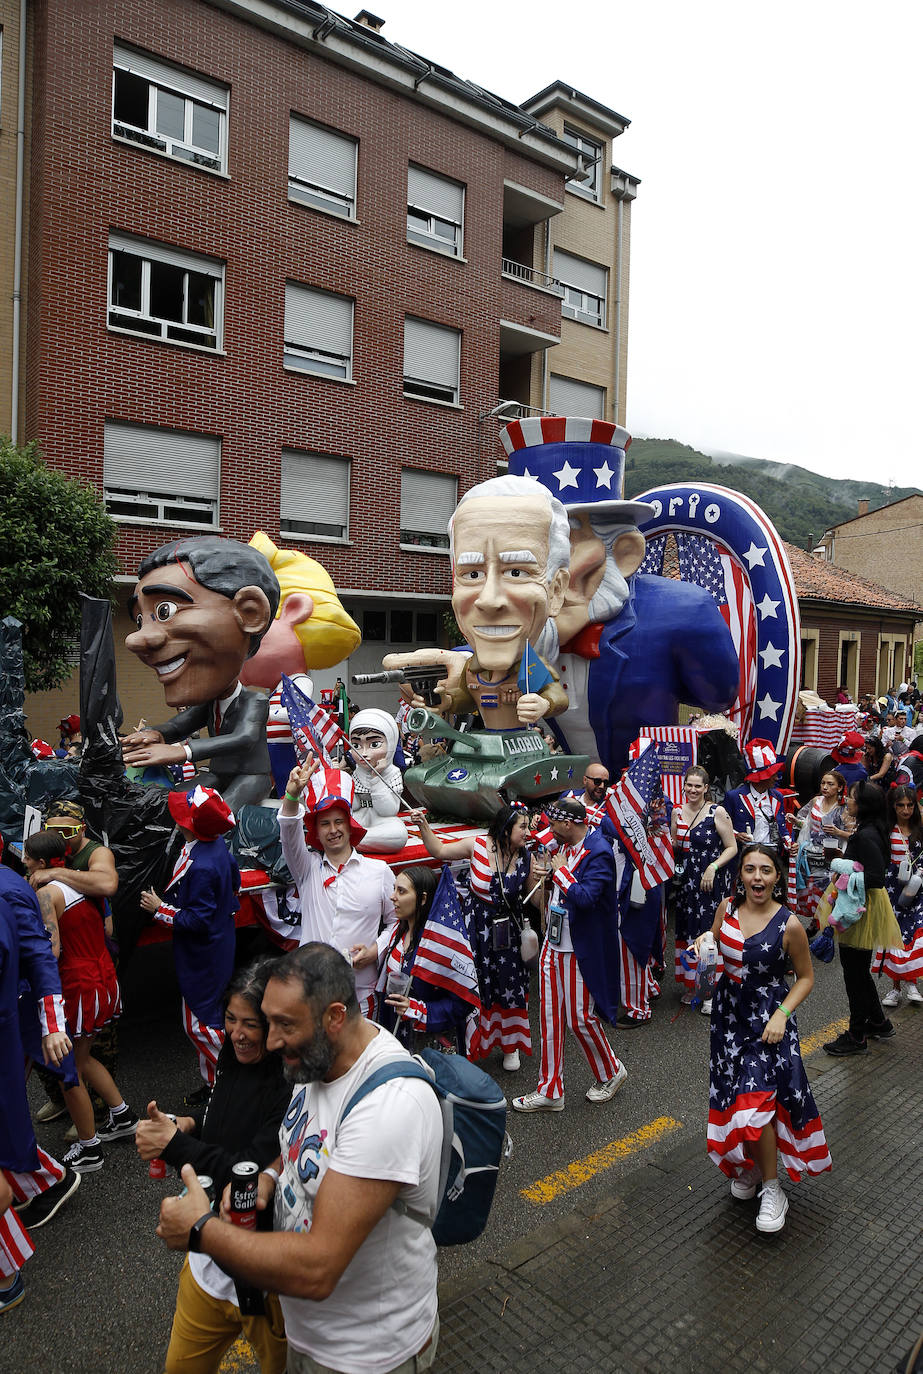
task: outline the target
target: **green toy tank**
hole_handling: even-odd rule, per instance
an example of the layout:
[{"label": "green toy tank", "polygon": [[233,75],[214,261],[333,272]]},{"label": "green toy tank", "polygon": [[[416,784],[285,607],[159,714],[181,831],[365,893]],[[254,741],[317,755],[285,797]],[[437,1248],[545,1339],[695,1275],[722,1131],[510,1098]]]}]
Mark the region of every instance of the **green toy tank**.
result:
[{"label": "green toy tank", "polygon": [[521,799],[526,803],[555,796],[580,784],[589,761],[589,757],[551,753],[541,733],[527,728],[510,730],[461,732],[425,708],[415,707],[407,714],[406,727],[410,733],[451,740],[448,754],[407,769],[404,778],[405,786],[417,801],[438,815],[488,822],[504,803],[502,792],[510,799]]}]

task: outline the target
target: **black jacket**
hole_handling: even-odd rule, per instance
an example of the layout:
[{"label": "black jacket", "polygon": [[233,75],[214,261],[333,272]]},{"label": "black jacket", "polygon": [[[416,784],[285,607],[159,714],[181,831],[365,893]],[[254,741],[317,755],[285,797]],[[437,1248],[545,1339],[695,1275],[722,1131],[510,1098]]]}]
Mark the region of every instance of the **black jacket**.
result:
[{"label": "black jacket", "polygon": [[271,1053],[254,1065],[240,1065],[229,1038],[224,1043],[218,1057],[216,1082],[207,1107],[196,1116],[197,1135],[177,1132],[162,1152],[162,1158],[178,1171],[187,1163],[192,1163],[198,1174],[208,1174],[214,1181],[217,1201],[230,1178],[232,1166],[241,1161],[254,1161],[261,1169],[279,1156],[279,1126],[290,1102],[292,1087],[284,1078],[281,1058]]}]

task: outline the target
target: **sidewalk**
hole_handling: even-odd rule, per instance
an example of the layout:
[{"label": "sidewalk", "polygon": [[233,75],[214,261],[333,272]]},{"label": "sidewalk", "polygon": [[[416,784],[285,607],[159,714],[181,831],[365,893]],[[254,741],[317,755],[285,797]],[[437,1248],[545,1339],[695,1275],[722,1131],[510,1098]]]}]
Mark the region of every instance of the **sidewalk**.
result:
[{"label": "sidewalk", "polygon": [[840,1061],[818,1051],[806,1061],[833,1159],[833,1172],[798,1184],[783,1179],[790,1201],[786,1227],[776,1236],[759,1236],[754,1227],[757,1204],[732,1201],[727,1180],[705,1156],[704,1119],[700,1138],[684,1143],[655,1165],[640,1166],[600,1202],[582,1210],[577,1189],[572,1215],[527,1237],[459,1281],[440,1288],[441,1340],[434,1374],[552,1374],[652,1374],[661,1370],[695,1374],[819,1374],[889,1374],[923,1328],[923,1010],[905,1007],[893,1015],[899,1033],[891,1042],[870,1042],[869,1055]]}]

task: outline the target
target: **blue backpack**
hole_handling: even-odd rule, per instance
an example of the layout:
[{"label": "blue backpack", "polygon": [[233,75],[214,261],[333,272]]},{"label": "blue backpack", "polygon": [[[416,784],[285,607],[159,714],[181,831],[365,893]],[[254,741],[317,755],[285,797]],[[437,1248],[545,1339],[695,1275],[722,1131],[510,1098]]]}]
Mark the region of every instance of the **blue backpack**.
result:
[{"label": "blue backpack", "polygon": [[[357,1103],[382,1084],[398,1077],[417,1078],[430,1084],[438,1098],[443,1120],[443,1141],[440,1165],[438,1210],[431,1229],[438,1246],[465,1244],[480,1235],[486,1226],[496,1186],[501,1158],[510,1154],[506,1129],[507,1100],[491,1076],[459,1055],[448,1055],[425,1048],[418,1057],[392,1061],[375,1070],[361,1083],[347,1103],[340,1117],[340,1124]],[[397,1199],[395,1209],[427,1226],[429,1220]]]}]

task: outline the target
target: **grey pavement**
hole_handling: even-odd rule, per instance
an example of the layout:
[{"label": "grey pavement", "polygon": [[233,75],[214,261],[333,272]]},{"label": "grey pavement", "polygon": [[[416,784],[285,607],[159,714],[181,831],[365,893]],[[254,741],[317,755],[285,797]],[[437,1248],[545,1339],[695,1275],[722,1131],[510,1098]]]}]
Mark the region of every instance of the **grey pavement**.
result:
[{"label": "grey pavement", "polygon": [[923,1328],[923,1191],[919,1186],[923,1113],[920,1065],[923,1048],[923,1010],[907,1007],[894,1015],[899,1034],[889,1042],[874,1043],[865,1057],[837,1061],[818,1051],[808,1059],[808,1069],[833,1157],[833,1171],[817,1179],[784,1183],[791,1202],[786,1227],[773,1237],[755,1232],[756,1202],[734,1202],[724,1175],[704,1155],[704,1135],[682,1143],[623,1176],[616,1186],[583,1201],[577,1188],[569,1213],[519,1241],[463,1278],[442,1284],[439,1374],[497,1371],[638,1374],[667,1370],[712,1374],[792,1374],[797,1371],[888,1374]]}]

